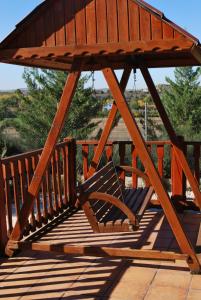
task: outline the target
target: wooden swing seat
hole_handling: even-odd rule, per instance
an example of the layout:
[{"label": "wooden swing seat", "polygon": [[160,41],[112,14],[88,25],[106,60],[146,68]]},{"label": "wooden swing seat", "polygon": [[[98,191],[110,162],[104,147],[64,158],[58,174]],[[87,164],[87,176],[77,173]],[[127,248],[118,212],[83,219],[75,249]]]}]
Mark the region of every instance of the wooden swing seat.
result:
[{"label": "wooden swing seat", "polygon": [[[78,199],[94,232],[125,232],[134,231],[139,228],[139,223],[151,199],[154,190],[150,183],[146,174],[137,169],[127,166],[122,166],[114,167],[113,162],[110,162],[95,173],[78,188]],[[129,189],[123,187],[119,178],[119,172],[123,172],[121,171],[131,172],[136,174],[143,179],[145,183],[145,187],[141,188]]]}]

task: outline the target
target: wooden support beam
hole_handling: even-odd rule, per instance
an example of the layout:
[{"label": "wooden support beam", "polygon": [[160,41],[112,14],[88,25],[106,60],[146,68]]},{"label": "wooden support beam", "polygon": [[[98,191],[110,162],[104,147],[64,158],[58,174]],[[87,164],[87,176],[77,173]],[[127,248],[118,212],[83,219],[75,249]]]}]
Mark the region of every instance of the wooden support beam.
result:
[{"label": "wooden support beam", "polygon": [[[14,228],[11,234],[10,239],[15,240],[19,240],[21,236],[23,230],[26,225],[29,215],[31,212],[34,202],[34,198],[37,197],[41,182],[47,168],[53,152],[60,133],[62,129],[73,98],[76,87],[80,76],[80,72],[76,72],[74,73],[70,73],[68,76],[59,105],[48,136],[43,150],[38,164],[29,187],[28,190],[30,196],[23,205],[21,209],[19,219],[16,223]],[[8,253],[9,255],[9,248]]]},{"label": "wooden support beam", "polygon": [[[87,178],[91,177],[94,173],[95,172],[98,165],[105,146],[110,134],[112,127],[113,124],[118,110],[116,105],[114,101],[113,104],[108,116],[105,126],[103,130],[97,146],[96,149],[95,153],[90,166],[89,171],[87,175]],[[124,93],[125,90],[130,76],[131,70],[131,68],[126,68],[123,73],[122,76],[120,83],[121,88],[123,93]]]},{"label": "wooden support beam", "polygon": [[41,243],[23,242],[12,243],[12,240],[10,246],[14,249],[28,249],[36,251],[52,252],[69,254],[78,255],[105,257],[111,257],[128,258],[139,259],[160,260],[169,261],[184,260],[188,261],[188,255],[179,253],[162,251],[154,250],[147,250],[135,249],[123,248],[125,249],[107,247],[91,246],[74,245],[64,244],[55,244]]},{"label": "wooden support beam", "polygon": [[154,189],[158,196],[162,207],[169,223],[176,239],[181,250],[185,254],[189,255],[191,259],[188,262],[190,269],[195,272],[200,272],[200,264],[193,247],[187,237],[184,231],[181,223],[172,204],[168,195],[163,185],[162,181],[149,152],[146,146],[146,144],[139,129],[132,113],[122,92],[117,79],[113,70],[109,68],[103,70],[103,73],[110,89],[115,100],[118,109],[126,125],[132,139],[136,147],[138,153],[141,160],[144,165],[146,172]]},{"label": "wooden support beam", "polygon": [[193,175],[186,158],[183,151],[182,146],[174,130],[163,105],[157,90],[154,84],[150,74],[147,68],[141,68],[141,71],[149,90],[154,102],[157,109],[165,127],[171,141],[173,145],[173,150],[190,184],[193,192],[195,196],[195,202],[201,210],[201,194],[200,192],[198,183],[196,179]]}]

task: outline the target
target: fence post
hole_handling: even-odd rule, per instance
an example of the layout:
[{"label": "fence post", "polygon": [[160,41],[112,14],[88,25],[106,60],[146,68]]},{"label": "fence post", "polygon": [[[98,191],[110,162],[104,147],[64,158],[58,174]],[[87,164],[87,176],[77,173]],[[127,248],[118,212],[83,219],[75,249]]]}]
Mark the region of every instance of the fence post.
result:
[{"label": "fence post", "polygon": [[[172,188],[172,195],[173,199],[175,199],[179,197],[179,199],[185,200],[186,198],[186,179],[184,173],[180,164],[174,152],[174,145],[172,145],[172,151],[171,170]],[[186,152],[185,146],[184,139],[182,136],[178,136],[178,140],[180,141],[180,146],[184,153]]]},{"label": "fence post", "polygon": [[0,253],[3,254],[5,253],[5,247],[8,240],[7,231],[6,213],[6,205],[4,187],[4,181],[3,176],[2,163],[0,159]]}]

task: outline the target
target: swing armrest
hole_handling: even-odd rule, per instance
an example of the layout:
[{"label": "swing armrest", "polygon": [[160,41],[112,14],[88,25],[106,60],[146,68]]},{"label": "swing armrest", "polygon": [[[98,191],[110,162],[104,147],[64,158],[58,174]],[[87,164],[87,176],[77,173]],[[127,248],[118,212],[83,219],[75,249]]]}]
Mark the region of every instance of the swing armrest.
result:
[{"label": "swing armrest", "polygon": [[121,201],[117,198],[111,195],[105,193],[97,192],[93,192],[91,193],[86,193],[82,194],[79,198],[81,205],[85,204],[88,200],[93,201],[102,200],[102,201],[110,203],[118,208],[126,215],[129,220],[131,225],[136,226],[137,222],[138,223],[136,218],[132,211]]},{"label": "swing armrest", "polygon": [[116,167],[117,171],[124,171],[132,173],[135,173],[137,176],[142,178],[143,179],[146,186],[147,187],[151,186],[151,185],[150,181],[148,177],[145,173],[138,169],[130,166],[118,166]]}]

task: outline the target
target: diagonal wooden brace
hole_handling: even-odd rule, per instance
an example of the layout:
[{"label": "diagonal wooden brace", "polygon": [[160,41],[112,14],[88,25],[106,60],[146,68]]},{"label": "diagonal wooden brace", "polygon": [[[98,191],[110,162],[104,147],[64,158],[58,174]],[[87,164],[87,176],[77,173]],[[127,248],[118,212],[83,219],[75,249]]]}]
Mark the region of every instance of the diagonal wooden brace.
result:
[{"label": "diagonal wooden brace", "polygon": [[196,272],[200,272],[200,264],[195,252],[183,229],[182,225],[171,202],[169,197],[163,185],[162,181],[149,152],[146,146],[146,144],[139,129],[132,113],[122,92],[117,79],[113,70],[109,68],[103,70],[103,73],[110,89],[115,100],[118,109],[126,125],[129,132],[134,143],[140,158],[144,165],[147,174],[153,187],[159,198],[162,207],[176,239],[182,252],[183,253],[189,255],[190,259],[188,261],[189,266],[192,271]]},{"label": "diagonal wooden brace", "polygon": [[[54,119],[43,150],[38,164],[34,174],[28,190],[29,194],[26,200],[21,209],[19,219],[16,223],[9,240],[19,240],[21,236],[23,230],[26,225],[34,203],[34,199],[38,194],[41,182],[47,168],[53,152],[60,133],[62,129],[74,95],[80,75],[80,72],[69,73],[61,98],[57,112]],[[8,253],[9,255],[9,248]]]},{"label": "diagonal wooden brace", "polygon": [[[107,141],[111,131],[113,123],[115,119],[116,115],[118,111],[115,101],[113,104],[108,116],[106,123],[98,143],[96,150],[89,169],[87,176],[88,178],[92,176],[96,170],[97,167],[105,147]],[[120,83],[121,88],[123,93],[124,93],[125,90],[130,76],[131,70],[131,68],[128,68],[124,70]]]},{"label": "diagonal wooden brace", "polygon": [[193,175],[185,156],[183,150],[181,149],[179,140],[169,119],[161,100],[157,90],[154,84],[148,69],[143,67],[141,71],[149,90],[154,102],[162,120],[170,139],[172,144],[174,145],[173,151],[174,151],[177,158],[191,186],[193,192],[195,196],[195,202],[201,210],[201,194],[200,192],[198,183],[196,179]]}]

